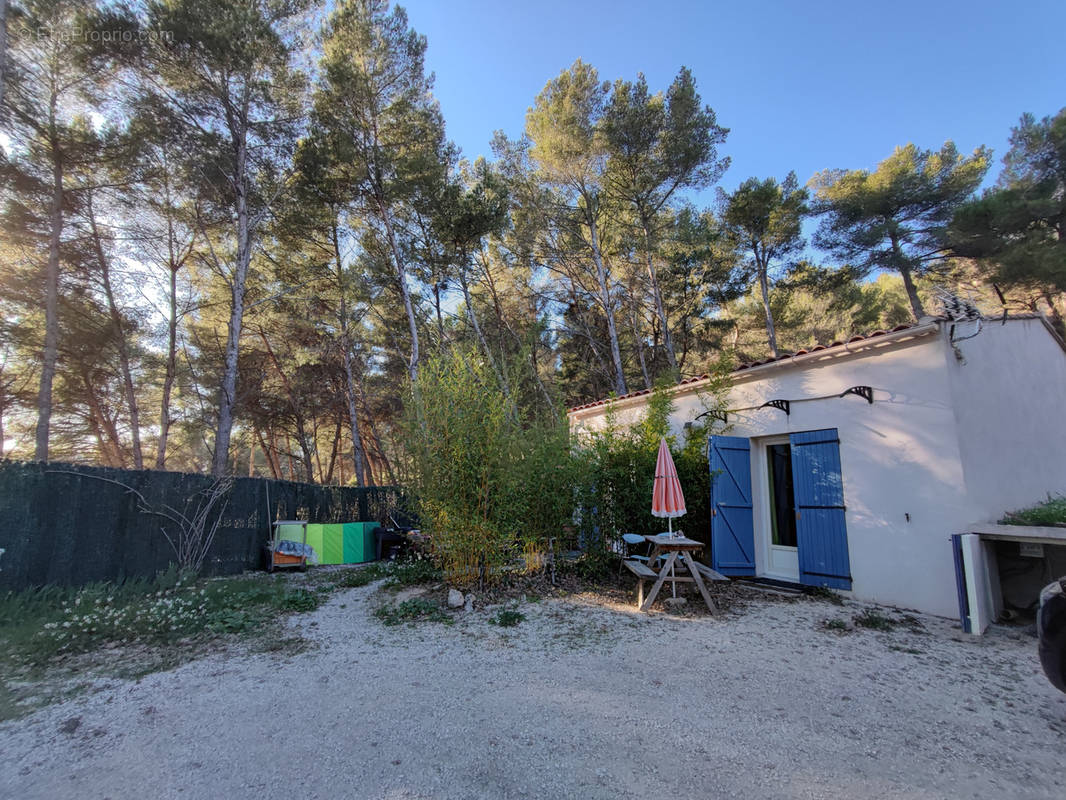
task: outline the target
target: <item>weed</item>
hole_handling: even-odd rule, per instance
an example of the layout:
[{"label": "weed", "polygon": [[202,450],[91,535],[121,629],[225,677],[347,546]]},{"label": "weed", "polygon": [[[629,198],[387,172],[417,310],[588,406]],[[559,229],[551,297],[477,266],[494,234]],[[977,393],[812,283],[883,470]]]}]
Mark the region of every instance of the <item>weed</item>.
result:
[{"label": "weed", "polygon": [[442,572],[428,559],[419,557],[407,560],[392,562],[383,568],[387,578],[386,586],[394,588],[434,582],[442,580]]},{"label": "weed", "polygon": [[279,609],[286,611],[294,611],[299,612],[312,611],[316,609],[321,601],[320,597],[310,590],[299,588],[288,590],[278,598],[276,604]]},{"label": "weed", "polygon": [[817,599],[826,601],[836,605],[843,605],[843,599],[836,591],[824,586],[811,587],[807,591],[808,595]]},{"label": "weed", "polygon": [[346,572],[337,579],[337,586],[348,588],[356,588],[365,586],[383,577],[383,569],[377,564],[372,564],[364,568],[354,569]]},{"label": "weed", "polygon": [[895,627],[896,621],[890,618],[870,609],[866,609],[860,614],[854,616],[853,621],[857,626],[869,629],[883,631],[890,631]]},{"label": "weed", "polygon": [[447,624],[451,624],[455,621],[436,604],[424,598],[415,597],[396,604],[389,604],[379,607],[373,614],[386,626],[396,626],[406,622],[413,624],[420,621],[441,622]]},{"label": "weed", "polygon": [[900,621],[908,627],[912,632],[919,633],[926,633],[924,625],[918,617],[910,614],[905,614],[901,616]]},{"label": "weed", "polygon": [[172,645],[184,639],[205,634],[253,633],[278,611],[310,611],[319,605],[320,595],[303,588],[293,589],[285,578],[246,577],[204,581],[197,581],[172,569],[154,579],[92,584],[76,589],[49,587],[0,596],[0,660],[10,669],[45,665],[59,657],[91,652],[105,645],[148,644],[154,646]]},{"label": "weed", "polygon": [[513,610],[500,610],[489,619],[489,623],[503,627],[514,627],[526,619],[525,615],[520,612]]},{"label": "weed", "polygon": [[298,636],[289,636],[278,634],[264,636],[257,644],[255,648],[257,652],[287,655],[295,655],[306,651],[309,646],[308,641]]},{"label": "weed", "polygon": [[847,622],[847,621],[841,618],[830,618],[823,620],[822,625],[823,629],[841,633],[850,631],[850,627]]},{"label": "weed", "polygon": [[255,630],[265,622],[264,615],[247,610],[226,608],[210,615],[206,628],[210,631],[216,633],[247,633]]}]

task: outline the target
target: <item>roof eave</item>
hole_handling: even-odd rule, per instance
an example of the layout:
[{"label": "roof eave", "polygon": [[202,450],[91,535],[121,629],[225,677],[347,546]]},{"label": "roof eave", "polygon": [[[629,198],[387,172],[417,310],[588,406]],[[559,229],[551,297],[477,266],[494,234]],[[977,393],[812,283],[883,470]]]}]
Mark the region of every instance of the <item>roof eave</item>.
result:
[{"label": "roof eave", "polygon": [[[905,329],[881,334],[811,352],[793,355],[731,372],[729,378],[732,383],[746,382],[750,378],[757,379],[768,372],[783,368],[839,358],[866,350],[874,349],[931,335],[939,330],[940,320],[921,323]],[[591,404],[576,407],[568,411],[568,417],[574,418],[592,415],[609,406],[615,409],[621,409],[646,402],[648,391],[638,395],[614,400],[607,399]],[[710,378],[671,386],[667,391],[676,396],[698,391],[710,383]]]}]

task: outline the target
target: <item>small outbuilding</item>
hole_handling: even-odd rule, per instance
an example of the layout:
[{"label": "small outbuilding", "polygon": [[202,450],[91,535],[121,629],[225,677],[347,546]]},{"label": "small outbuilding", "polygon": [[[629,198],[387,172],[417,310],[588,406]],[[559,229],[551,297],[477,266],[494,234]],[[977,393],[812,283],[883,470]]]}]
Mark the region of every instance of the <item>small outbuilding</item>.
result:
[{"label": "small outbuilding", "polygon": [[[731,375],[725,403],[707,447],[712,480],[711,531],[685,533],[710,542],[710,563],[718,572],[837,589],[858,599],[946,616],[958,616],[965,586],[956,535],[1066,490],[1066,345],[1042,316],[1032,315],[992,320],[924,318],[921,322],[738,367]],[[650,392],[645,391],[577,406],[568,412],[574,434],[604,428],[609,407],[616,424],[623,425],[641,418]],[[672,391],[675,410],[670,420],[675,434],[709,412],[706,393],[711,381],[705,376],[680,382]]]}]

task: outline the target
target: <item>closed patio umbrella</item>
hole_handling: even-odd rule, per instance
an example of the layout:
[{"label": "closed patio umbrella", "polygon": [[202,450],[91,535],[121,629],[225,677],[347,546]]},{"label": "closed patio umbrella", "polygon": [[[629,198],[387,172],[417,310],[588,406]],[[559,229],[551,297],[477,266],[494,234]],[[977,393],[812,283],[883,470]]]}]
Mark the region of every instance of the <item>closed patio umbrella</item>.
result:
[{"label": "closed patio umbrella", "polygon": [[[651,512],[653,516],[668,519],[668,530],[672,535],[672,519],[686,514],[685,501],[673,460],[665,438],[661,438],[655,471]],[[676,583],[671,581],[673,596],[676,597]]]}]

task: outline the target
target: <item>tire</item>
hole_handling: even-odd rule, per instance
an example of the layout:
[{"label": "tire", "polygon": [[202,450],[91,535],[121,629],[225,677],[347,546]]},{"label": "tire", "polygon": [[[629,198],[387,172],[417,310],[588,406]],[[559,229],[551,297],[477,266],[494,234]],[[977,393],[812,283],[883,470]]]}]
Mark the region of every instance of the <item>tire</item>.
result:
[{"label": "tire", "polygon": [[1059,690],[1066,693],[1066,577],[1049,585],[1042,590],[1040,597],[1040,605],[1037,617],[1038,651],[1043,670],[1049,681]]}]

